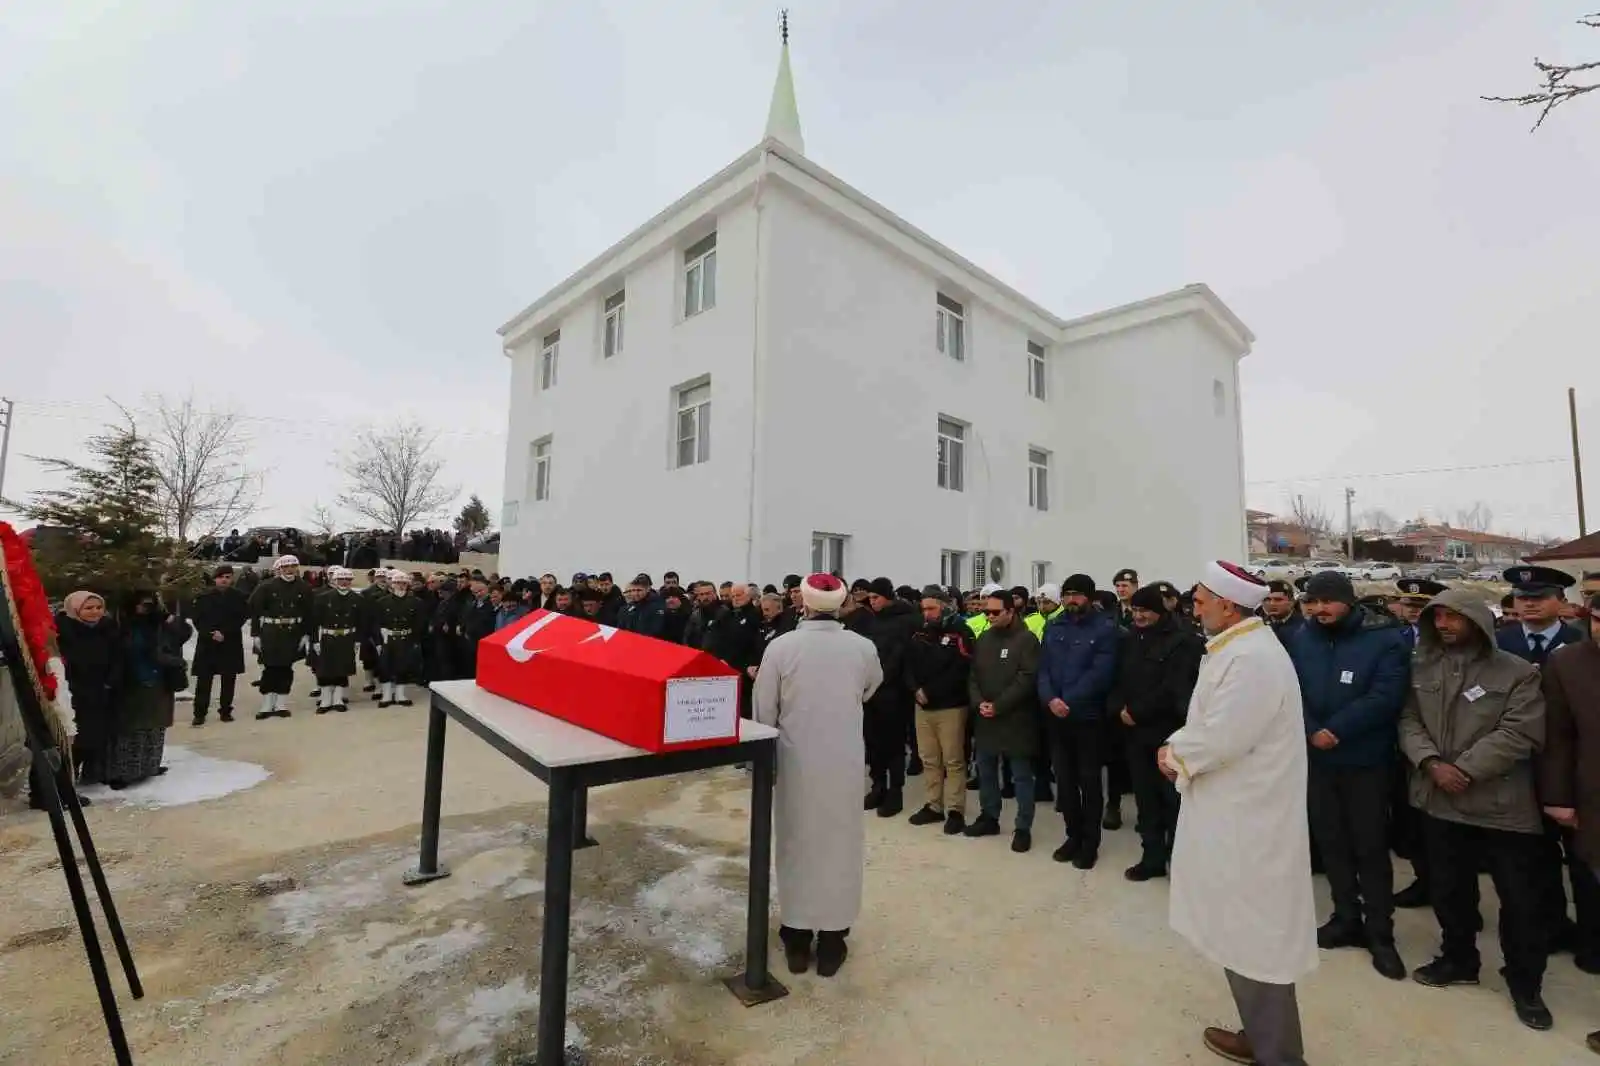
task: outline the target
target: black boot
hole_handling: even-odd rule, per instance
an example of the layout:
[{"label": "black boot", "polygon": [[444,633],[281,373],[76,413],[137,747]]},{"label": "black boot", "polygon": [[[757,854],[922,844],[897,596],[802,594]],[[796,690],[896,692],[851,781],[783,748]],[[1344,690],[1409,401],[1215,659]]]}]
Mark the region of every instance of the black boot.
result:
[{"label": "black boot", "polygon": [[881,818],[893,817],[903,812],[903,791],[900,787],[886,789],[882,799],[876,809],[877,815]]},{"label": "black boot", "polygon": [[1429,906],[1431,901],[1428,885],[1422,879],[1417,879],[1409,886],[1394,894],[1393,901],[1395,907],[1401,909],[1417,909]]},{"label": "black boot", "polygon": [[1123,820],[1121,808],[1121,796],[1109,797],[1102,822],[1102,830],[1111,831],[1119,830],[1123,824]]},{"label": "black boot", "polygon": [[1540,990],[1510,988],[1510,993],[1516,1015],[1519,1021],[1527,1027],[1537,1031],[1545,1031],[1553,1028],[1553,1016],[1543,1000]]},{"label": "black boot", "polygon": [[220,721],[226,723],[234,721],[233,711],[232,708],[219,709],[218,716]]},{"label": "black boot", "polygon": [[1146,849],[1139,863],[1127,869],[1124,874],[1125,878],[1132,882],[1143,882],[1153,879],[1167,876],[1167,864],[1159,853]]},{"label": "black boot", "polygon": [[831,977],[836,974],[846,959],[848,952],[846,938],[848,931],[823,931],[818,934],[816,949],[816,971],[819,977]]},{"label": "black boot", "polygon": [[1472,966],[1441,956],[1414,971],[1412,975],[1414,981],[1429,987],[1447,987],[1453,985],[1479,985],[1479,974],[1476,966]]},{"label": "black boot", "polygon": [[957,835],[963,833],[966,827],[964,813],[960,811],[951,811],[945,816],[944,835]]},{"label": "black boot", "polygon": [[810,930],[798,930],[780,925],[779,933],[784,949],[787,964],[790,972],[796,974],[805,973],[811,966],[813,934]]},{"label": "black boot", "polygon": [[1317,940],[1319,948],[1329,950],[1350,947],[1364,947],[1368,943],[1363,924],[1358,920],[1353,920],[1335,913],[1326,923],[1317,930]]},{"label": "black boot", "polygon": [[1404,980],[1407,972],[1403,961],[1396,948],[1392,935],[1371,937],[1368,946],[1374,970],[1386,978],[1397,981]]},{"label": "black boot", "polygon": [[945,818],[944,814],[928,806],[924,806],[910,816],[909,824],[920,826],[930,825],[942,822]]},{"label": "black boot", "polygon": [[864,797],[864,810],[870,811],[875,810],[883,803],[887,790],[881,785],[875,783]]},{"label": "black boot", "polygon": [[982,814],[963,830],[963,835],[970,838],[974,838],[998,835],[1001,830],[997,819]]},{"label": "black boot", "polygon": [[922,774],[924,769],[924,764],[918,755],[912,754],[908,759],[905,768],[905,774],[909,777],[918,776]]},{"label": "black boot", "polygon": [[192,727],[198,728],[204,726],[206,719],[204,714],[197,713],[192,716]]}]

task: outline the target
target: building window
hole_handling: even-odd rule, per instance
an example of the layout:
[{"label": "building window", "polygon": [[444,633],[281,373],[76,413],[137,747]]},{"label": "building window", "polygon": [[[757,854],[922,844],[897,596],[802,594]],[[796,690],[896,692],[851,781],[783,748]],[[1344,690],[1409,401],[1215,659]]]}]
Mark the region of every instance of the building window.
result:
[{"label": "building window", "polygon": [[1032,587],[1036,590],[1051,580],[1051,572],[1052,564],[1047,561],[1036,561],[1031,564],[1032,582]]},{"label": "building window", "polygon": [[560,331],[556,330],[544,337],[540,355],[539,369],[541,390],[553,389],[557,382],[557,377],[560,337]]},{"label": "building window", "polygon": [[1046,363],[1044,346],[1030,340],[1027,345],[1028,379],[1028,396],[1042,401],[1047,398],[1046,385]]},{"label": "building window", "polygon": [[1031,447],[1028,451],[1029,473],[1029,506],[1039,511],[1047,511],[1049,507],[1049,452]]},{"label": "building window", "polygon": [[553,439],[549,436],[534,442],[531,446],[531,466],[532,498],[536,501],[543,501],[549,498],[551,486],[551,471]]},{"label": "building window", "polygon": [[711,386],[709,380],[696,385],[683,387],[677,389],[677,405],[676,466],[683,467],[709,461],[710,414],[711,410]]},{"label": "building window", "polygon": [[940,564],[940,585],[947,587],[959,587],[963,584],[967,558],[967,552],[956,550],[942,550]]},{"label": "building window", "polygon": [[830,573],[841,577],[845,572],[845,546],[848,538],[842,535],[814,532],[811,543],[811,568],[813,573]]},{"label": "building window", "polygon": [[1212,392],[1213,398],[1214,414],[1218,417],[1224,417],[1227,413],[1227,402],[1226,387],[1221,379],[1214,379]]},{"label": "building window", "polygon": [[963,361],[965,350],[964,323],[964,305],[941,293],[936,297],[936,343],[938,350],[956,361]]},{"label": "building window", "polygon": [[501,526],[504,528],[511,528],[516,526],[519,513],[519,501],[508,501],[503,505]]},{"label": "building window", "polygon": [[622,353],[624,340],[625,290],[620,290],[604,300],[603,357],[608,358]]},{"label": "building window", "polygon": [[962,423],[946,418],[938,418],[938,458],[937,487],[954,491],[964,491],[964,443],[965,427]]},{"label": "building window", "polygon": [[685,274],[684,318],[688,318],[714,307],[716,294],[716,233],[712,234],[691,246],[684,254]]}]

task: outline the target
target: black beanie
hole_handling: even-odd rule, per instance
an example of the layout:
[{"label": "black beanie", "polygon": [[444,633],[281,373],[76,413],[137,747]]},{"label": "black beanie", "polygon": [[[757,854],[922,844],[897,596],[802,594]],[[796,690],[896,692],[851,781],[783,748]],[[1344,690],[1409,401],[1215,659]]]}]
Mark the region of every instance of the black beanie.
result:
[{"label": "black beanie", "polygon": [[1345,575],[1330,571],[1323,571],[1311,576],[1304,586],[1304,597],[1310,601],[1336,602],[1353,605],[1357,602],[1352,581]]},{"label": "black beanie", "polygon": [[894,599],[896,595],[894,585],[889,578],[881,576],[872,580],[868,587],[868,593],[887,599]]},{"label": "black beanie", "polygon": [[1162,587],[1155,585],[1146,585],[1136,590],[1129,599],[1131,607],[1152,611],[1163,615],[1167,613]]},{"label": "black beanie", "polygon": [[1082,573],[1070,575],[1062,584],[1061,588],[1063,596],[1069,593],[1079,593],[1093,600],[1096,594],[1096,585],[1094,579],[1090,576]]}]

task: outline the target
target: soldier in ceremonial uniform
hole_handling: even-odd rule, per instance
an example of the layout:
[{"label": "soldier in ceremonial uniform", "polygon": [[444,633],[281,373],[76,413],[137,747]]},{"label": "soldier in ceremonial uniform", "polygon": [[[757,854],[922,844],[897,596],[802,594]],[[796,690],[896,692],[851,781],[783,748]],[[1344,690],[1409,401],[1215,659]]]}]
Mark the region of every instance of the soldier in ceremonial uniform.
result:
[{"label": "soldier in ceremonial uniform", "polygon": [[375,695],[378,690],[377,676],[379,667],[379,658],[376,633],[373,623],[377,604],[389,594],[389,571],[381,567],[368,571],[369,586],[360,592],[363,608],[361,631],[359,635],[359,656],[364,679],[363,693]]},{"label": "soldier in ceremonial uniform", "polygon": [[[1398,763],[1391,799],[1391,848],[1397,856],[1410,861],[1414,872],[1413,884],[1394,893],[1394,907],[1404,909],[1419,909],[1430,905],[1430,883],[1421,814],[1409,802],[1410,765],[1402,758]],[[1415,651],[1420,634],[1419,626],[1423,610],[1434,597],[1446,591],[1448,586],[1438,582],[1420,578],[1403,578],[1396,582],[1398,593],[1393,610],[1403,625],[1402,636],[1410,650]]]},{"label": "soldier in ceremonial uniform", "polygon": [[320,688],[317,714],[348,710],[348,686],[357,664],[357,645],[361,632],[364,613],[363,599],[352,590],[353,574],[342,566],[329,567],[330,586],[315,597],[313,608],[313,631],[312,644],[317,682]]},{"label": "soldier in ceremonial uniform", "polygon": [[294,555],[283,555],[273,563],[274,576],[258,586],[249,601],[252,645],[263,670],[256,686],[263,695],[263,706],[255,715],[256,721],[274,717],[289,717],[288,696],[292,686],[294,663],[306,655],[310,642],[312,603],[312,589],[299,577],[299,561]]},{"label": "soldier in ceremonial uniform", "polygon": [[427,603],[410,594],[412,577],[403,571],[395,570],[390,573],[390,593],[374,604],[373,628],[379,647],[379,676],[380,680],[379,707],[413,705],[406,692],[406,684],[421,684],[425,681],[422,645],[429,621]]}]

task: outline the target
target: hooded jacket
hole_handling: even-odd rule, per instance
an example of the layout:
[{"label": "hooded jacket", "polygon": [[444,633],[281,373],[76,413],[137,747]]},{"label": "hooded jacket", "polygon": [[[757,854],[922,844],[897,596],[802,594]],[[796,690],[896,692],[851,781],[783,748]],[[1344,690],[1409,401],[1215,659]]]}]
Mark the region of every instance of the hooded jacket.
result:
[{"label": "hooded jacket", "polygon": [[1399,715],[1406,699],[1410,654],[1399,621],[1386,612],[1381,614],[1356,605],[1342,620],[1330,626],[1311,619],[1293,630],[1284,641],[1299,677],[1307,738],[1326,728],[1339,742],[1328,751],[1311,746],[1308,757],[1315,766],[1374,767],[1392,764]]},{"label": "hooded jacket", "polygon": [[[1535,794],[1533,758],[1544,743],[1545,708],[1538,669],[1496,646],[1493,615],[1477,593],[1455,588],[1435,597],[1424,611],[1412,664],[1411,685],[1401,717],[1399,735],[1401,750],[1412,768],[1409,786],[1410,804],[1429,816],[1462,824],[1522,833],[1542,833],[1541,811]],[[1446,607],[1467,617],[1484,638],[1469,647],[1446,647],[1440,639],[1432,607]],[[1451,763],[1472,780],[1460,795],[1446,792],[1435,785],[1422,765],[1434,759]]]}]

